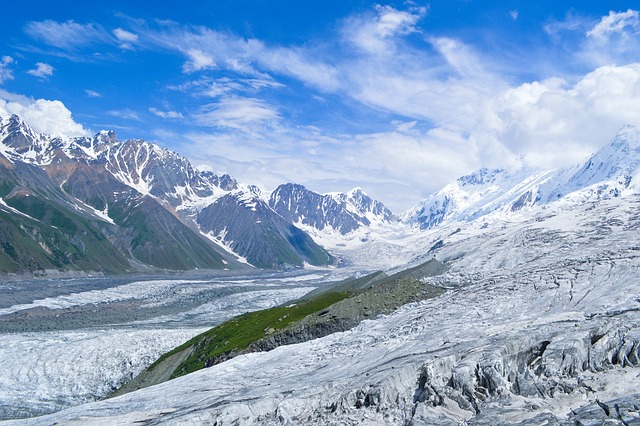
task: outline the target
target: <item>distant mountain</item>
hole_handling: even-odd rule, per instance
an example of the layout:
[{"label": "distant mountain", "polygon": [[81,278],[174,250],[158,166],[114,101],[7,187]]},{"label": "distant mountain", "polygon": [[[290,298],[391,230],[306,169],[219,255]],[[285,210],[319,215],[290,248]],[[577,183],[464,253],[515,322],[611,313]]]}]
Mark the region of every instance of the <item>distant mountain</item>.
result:
[{"label": "distant mountain", "polygon": [[541,187],[541,202],[551,202],[563,198],[575,201],[582,201],[616,197],[626,193],[638,192],[640,188],[640,127],[632,126],[625,126],[610,143],[599,150],[588,159],[583,165],[560,171],[555,178]]},{"label": "distant mountain", "polygon": [[261,198],[260,191],[254,187],[246,187],[223,196],[199,212],[196,220],[202,230],[208,232],[210,236],[228,245],[230,249],[237,253],[246,253],[246,260],[253,265],[265,268],[283,268],[303,266],[305,262],[314,265],[324,265],[333,263],[333,257],[314,242],[312,238],[276,212]]},{"label": "distant mountain", "polygon": [[[333,262],[333,258],[302,231],[288,222],[261,201],[259,219],[244,213],[240,186],[233,177],[195,170],[188,160],[178,154],[142,140],[118,141],[114,132],[102,131],[92,138],[51,137],[39,134],[17,116],[0,117],[0,248],[0,272],[30,272],[49,269],[120,272],[150,267],[175,270],[199,268],[222,269],[243,267],[245,261],[261,267],[299,267],[305,264],[326,265]],[[259,221],[269,225],[268,232],[246,232]],[[57,226],[52,215],[74,223],[69,229]],[[237,239],[249,238],[250,244]]]},{"label": "distant mountain", "polygon": [[534,172],[526,169],[515,171],[481,169],[474,173],[457,179],[429,197],[401,217],[403,221],[423,229],[430,229],[444,223],[467,222],[483,217],[489,219],[507,219],[513,215],[525,213],[531,207],[559,201],[568,205],[620,196],[626,193],[640,192],[640,127],[627,126],[621,130],[611,143],[596,152],[584,164],[566,169]]},{"label": "distant mountain", "polygon": [[309,226],[321,231],[327,228],[332,228],[343,236],[361,227],[368,227],[375,223],[393,222],[397,220],[394,214],[381,203],[372,199],[359,188],[353,190],[347,193],[337,193],[322,195],[309,190],[300,184],[288,183],[280,186],[274,190],[269,199],[269,206],[287,220],[293,223],[297,223]]},{"label": "distant mountain", "polygon": [[470,175],[462,176],[439,191],[433,194],[413,209],[405,213],[401,219],[406,222],[416,225],[423,229],[429,229],[448,221],[469,221],[496,211],[516,212],[523,208],[534,204],[537,196],[535,188],[548,177],[548,173],[531,173],[525,169],[518,172],[511,172],[501,169],[489,169],[483,168]]}]

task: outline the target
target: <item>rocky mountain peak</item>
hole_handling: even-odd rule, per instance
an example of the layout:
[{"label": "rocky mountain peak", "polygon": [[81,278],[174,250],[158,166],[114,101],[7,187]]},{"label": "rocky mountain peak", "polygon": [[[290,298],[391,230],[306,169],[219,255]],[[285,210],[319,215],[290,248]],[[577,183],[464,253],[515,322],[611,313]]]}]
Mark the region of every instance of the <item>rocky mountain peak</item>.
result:
[{"label": "rocky mountain peak", "polygon": [[95,146],[104,145],[114,145],[119,142],[117,138],[116,133],[112,130],[107,131],[103,130],[96,134],[92,140],[92,144]]},{"label": "rocky mountain peak", "polygon": [[4,120],[1,122],[0,133],[0,142],[7,146],[15,149],[19,152],[24,152],[35,146],[39,146],[43,137],[36,132],[25,122],[18,116],[14,114],[8,120]]},{"label": "rocky mountain peak", "polygon": [[347,193],[335,193],[322,195],[314,192],[299,184],[288,183],[280,186],[272,193],[269,202],[270,207],[287,219],[295,223],[300,223],[321,231],[327,228],[333,229],[343,235],[347,234],[363,226],[369,226],[373,223],[392,220],[396,217],[383,204],[368,197],[359,187]]}]

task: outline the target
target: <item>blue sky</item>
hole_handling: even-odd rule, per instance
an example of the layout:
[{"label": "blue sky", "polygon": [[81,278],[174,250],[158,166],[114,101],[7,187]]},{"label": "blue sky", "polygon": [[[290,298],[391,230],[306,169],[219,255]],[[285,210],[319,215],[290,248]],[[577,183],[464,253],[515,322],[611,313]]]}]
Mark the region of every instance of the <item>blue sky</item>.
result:
[{"label": "blue sky", "polygon": [[303,0],[226,0],[211,2],[114,1],[106,2],[9,2],[0,17],[0,109],[21,115],[38,131],[70,135],[91,134],[103,129],[114,129],[120,139],[142,138],[182,153],[198,167],[231,175],[269,191],[280,183],[295,181],[319,192],[344,191],[358,186],[399,213],[457,177],[481,167],[510,167],[555,168],[577,163],[609,141],[624,124],[640,124],[640,18],[633,1],[484,1],[474,0],[373,2],[350,0],[314,2]]}]

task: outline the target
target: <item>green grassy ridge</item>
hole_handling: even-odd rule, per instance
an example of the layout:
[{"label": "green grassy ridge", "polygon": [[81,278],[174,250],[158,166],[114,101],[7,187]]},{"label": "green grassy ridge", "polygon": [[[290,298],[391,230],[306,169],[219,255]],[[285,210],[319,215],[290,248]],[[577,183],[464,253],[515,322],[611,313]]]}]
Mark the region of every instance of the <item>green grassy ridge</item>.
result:
[{"label": "green grassy ridge", "polygon": [[439,275],[447,270],[448,266],[432,258],[423,264],[401,271],[390,276],[381,271],[326,284],[299,299],[277,307],[245,314],[227,321],[193,338],[163,355],[139,375],[114,392],[112,396],[122,395],[141,388],[158,384],[225,361],[243,353],[271,350],[279,346],[302,342],[350,329],[365,319],[374,318],[381,314],[389,314],[404,304],[437,297],[446,292],[443,288],[422,282],[421,278]]},{"label": "green grassy ridge", "polygon": [[192,347],[193,349],[187,359],[181,363],[171,376],[172,379],[204,368],[211,362],[245,350],[254,342],[265,337],[270,333],[283,329],[307,316],[320,311],[342,300],[351,296],[348,292],[329,292],[308,300],[301,301],[285,306],[280,306],[245,314],[223,323],[166,353],[150,366],[149,371],[153,369],[168,357]]},{"label": "green grassy ridge", "polygon": [[301,300],[309,299],[330,291],[335,292],[345,292],[354,293],[363,291],[387,279],[388,277],[386,273],[382,271],[377,271],[357,278],[351,277],[337,282],[324,285],[313,290],[302,297]]}]

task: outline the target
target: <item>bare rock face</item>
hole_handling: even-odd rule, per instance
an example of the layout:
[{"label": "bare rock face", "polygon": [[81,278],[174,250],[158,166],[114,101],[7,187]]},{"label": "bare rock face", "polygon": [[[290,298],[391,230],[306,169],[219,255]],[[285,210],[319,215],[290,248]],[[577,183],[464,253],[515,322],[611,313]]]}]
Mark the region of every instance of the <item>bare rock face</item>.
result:
[{"label": "bare rock face", "polygon": [[280,186],[273,191],[269,200],[269,206],[275,211],[290,222],[304,224],[322,231],[327,227],[345,235],[363,226],[370,226],[373,221],[382,222],[389,222],[397,220],[393,213],[378,201],[372,199],[359,188],[354,189],[348,193],[339,193],[322,195],[309,190],[302,185],[289,183]]},{"label": "bare rock face", "polygon": [[198,213],[196,220],[202,230],[228,244],[233,251],[243,256],[253,265],[262,268],[284,269],[303,266],[304,262],[314,265],[328,265],[333,263],[333,257],[311,239],[308,235],[275,212],[260,197],[259,190],[253,186],[244,191],[239,190],[221,197]]}]

